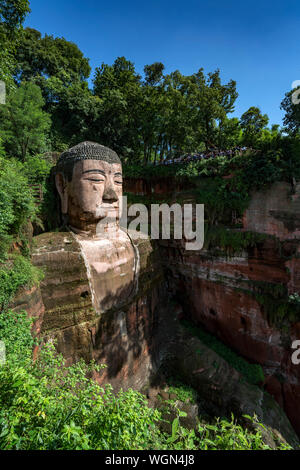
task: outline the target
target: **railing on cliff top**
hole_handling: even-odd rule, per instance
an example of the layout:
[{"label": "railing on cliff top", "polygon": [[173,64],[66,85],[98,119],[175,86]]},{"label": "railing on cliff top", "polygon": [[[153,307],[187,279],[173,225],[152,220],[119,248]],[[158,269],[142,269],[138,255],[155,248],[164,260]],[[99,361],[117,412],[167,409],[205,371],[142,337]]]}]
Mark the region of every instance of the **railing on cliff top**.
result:
[{"label": "railing on cliff top", "polygon": [[230,158],[238,154],[242,154],[247,151],[253,151],[254,149],[247,147],[236,147],[232,149],[224,150],[215,149],[204,152],[183,155],[175,158],[167,158],[161,161],[149,162],[148,165],[162,165],[181,164],[199,160],[215,158],[220,156],[224,156]]}]

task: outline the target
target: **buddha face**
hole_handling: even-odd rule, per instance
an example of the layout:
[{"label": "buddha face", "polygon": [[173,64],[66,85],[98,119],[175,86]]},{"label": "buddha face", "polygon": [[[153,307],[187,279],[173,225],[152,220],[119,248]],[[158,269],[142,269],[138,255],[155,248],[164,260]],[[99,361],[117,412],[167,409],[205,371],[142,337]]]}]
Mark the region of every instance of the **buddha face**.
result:
[{"label": "buddha face", "polygon": [[118,225],[121,213],[122,191],[122,168],[120,163],[109,163],[105,161],[92,159],[90,160],[81,160],[74,164],[72,179],[70,182],[60,173],[56,175],[56,185],[61,198],[61,205],[63,214],[67,214],[68,218],[68,225],[80,231],[88,232],[95,235],[100,222],[105,220],[105,223]]}]

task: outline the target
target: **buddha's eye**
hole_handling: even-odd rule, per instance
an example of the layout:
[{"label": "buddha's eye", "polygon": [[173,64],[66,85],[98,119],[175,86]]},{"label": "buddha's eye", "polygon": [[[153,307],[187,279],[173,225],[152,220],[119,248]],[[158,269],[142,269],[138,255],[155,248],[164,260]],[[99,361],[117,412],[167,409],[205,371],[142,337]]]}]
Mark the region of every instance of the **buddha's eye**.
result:
[{"label": "buddha's eye", "polygon": [[94,178],[86,178],[86,180],[98,183],[103,182],[104,182],[104,179]]},{"label": "buddha's eye", "polygon": [[120,174],[115,174],[114,177],[114,183],[118,185],[122,185],[123,181],[122,174],[118,173]]}]

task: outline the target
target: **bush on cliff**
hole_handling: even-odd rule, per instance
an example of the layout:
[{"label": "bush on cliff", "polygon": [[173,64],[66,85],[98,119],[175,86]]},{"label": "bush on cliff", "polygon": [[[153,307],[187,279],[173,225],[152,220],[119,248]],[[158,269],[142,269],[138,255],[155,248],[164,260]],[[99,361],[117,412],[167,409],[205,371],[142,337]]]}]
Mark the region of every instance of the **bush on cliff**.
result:
[{"label": "bush on cliff", "polygon": [[180,426],[180,412],[172,424],[172,436],[161,432],[157,426],[161,417],[159,412],[148,407],[145,397],[138,392],[131,390],[114,393],[111,386],[101,387],[93,380],[87,377],[94,371],[102,368],[94,364],[87,365],[82,361],[67,367],[62,356],[56,353],[53,344],[49,343],[40,348],[38,359],[34,362],[32,358],[32,349],[35,343],[30,333],[31,320],[23,313],[6,312],[0,315],[0,338],[6,345],[7,359],[5,364],[0,365],[0,449],[23,449],[28,450],[45,449],[49,450],[76,449],[120,450],[133,449],[265,449],[269,448],[263,443],[261,430],[250,432],[242,428],[233,421],[218,420],[213,424],[200,424],[197,430],[188,430]]},{"label": "bush on cliff", "polygon": [[30,225],[33,221],[38,222],[37,211],[33,194],[24,171],[24,165],[20,162],[14,159],[7,159],[0,140],[0,312],[5,310],[12,299],[20,287],[26,286],[30,287],[38,282],[41,276],[37,268],[33,267],[29,259],[29,249],[32,232]]},{"label": "bush on cliff", "polygon": [[10,258],[7,263],[0,265],[0,312],[5,310],[20,287],[31,287],[34,285],[38,284],[42,277],[42,272],[38,268],[34,267],[26,257],[19,255]]},{"label": "bush on cliff", "polygon": [[5,255],[11,242],[15,239],[22,239],[25,226],[32,220],[36,219],[36,209],[32,192],[29,186],[27,178],[23,174],[23,168],[21,163],[13,159],[6,159],[0,150],[0,257]]}]

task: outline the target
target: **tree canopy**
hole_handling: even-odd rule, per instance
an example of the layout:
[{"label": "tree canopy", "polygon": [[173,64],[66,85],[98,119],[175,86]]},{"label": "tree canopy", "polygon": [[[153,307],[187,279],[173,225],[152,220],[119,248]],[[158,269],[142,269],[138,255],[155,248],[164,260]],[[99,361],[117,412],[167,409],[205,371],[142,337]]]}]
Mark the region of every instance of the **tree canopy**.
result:
[{"label": "tree canopy", "polygon": [[300,87],[296,88],[298,89],[286,93],[285,97],[281,104],[281,109],[285,110],[284,124],[289,132],[294,135],[299,134],[300,128]]},{"label": "tree canopy", "polygon": [[7,104],[1,108],[1,113],[0,115],[2,123],[0,132],[5,146],[11,155],[18,157],[24,162],[27,155],[39,153],[46,150],[46,140],[50,125],[50,117],[43,110],[44,101],[39,87],[33,83],[27,82],[23,82],[20,87],[10,93]]},{"label": "tree canopy", "polygon": [[12,74],[15,63],[14,53],[19,42],[21,28],[27,13],[30,11],[29,4],[29,0],[0,0],[0,76],[0,80],[4,81],[7,85],[11,85],[12,81]]},{"label": "tree canopy", "polygon": [[[103,63],[97,66],[89,83],[91,68],[88,59],[76,44],[62,37],[44,35],[32,28],[22,29],[22,23],[29,8],[28,0],[15,0],[14,2],[0,1],[0,31],[5,35],[6,46],[11,33],[16,39],[0,53],[2,76],[13,78],[16,87],[22,87],[24,83],[33,83],[39,87],[44,101],[41,110],[49,115],[51,123],[47,150],[60,151],[82,140],[94,140],[113,148],[125,162],[140,163],[156,162],[188,153],[196,153],[211,149],[226,150],[242,144],[254,148],[268,145],[270,149],[278,146],[283,134],[278,128],[268,128],[268,116],[256,107],[250,107],[240,119],[232,117],[238,95],[236,82],[230,79],[226,84],[222,81],[220,69],[205,74],[203,67],[191,75],[183,75],[178,69],[166,74],[164,63],[158,62],[144,65],[143,74],[138,73],[133,62],[124,57],[117,57],[112,64]],[[281,105],[286,112],[284,123],[286,131],[294,135],[298,133],[300,119],[299,106],[292,103],[291,94],[287,94]],[[0,123],[2,133],[13,126]],[[4,145],[9,145],[7,138]]]}]

